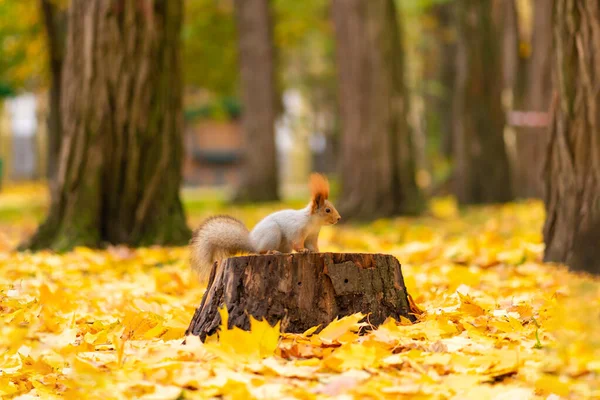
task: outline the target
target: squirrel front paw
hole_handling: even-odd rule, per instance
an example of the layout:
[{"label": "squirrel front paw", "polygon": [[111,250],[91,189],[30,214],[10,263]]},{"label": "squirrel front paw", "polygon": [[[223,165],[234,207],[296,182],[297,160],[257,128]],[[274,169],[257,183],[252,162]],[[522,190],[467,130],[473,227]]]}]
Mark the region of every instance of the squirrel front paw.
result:
[{"label": "squirrel front paw", "polygon": [[270,250],[265,253],[268,255],[276,255],[283,254],[280,251],[274,250]]},{"label": "squirrel front paw", "polygon": [[308,253],[311,251],[307,248],[300,248],[302,249],[298,249],[297,252],[300,253]]}]

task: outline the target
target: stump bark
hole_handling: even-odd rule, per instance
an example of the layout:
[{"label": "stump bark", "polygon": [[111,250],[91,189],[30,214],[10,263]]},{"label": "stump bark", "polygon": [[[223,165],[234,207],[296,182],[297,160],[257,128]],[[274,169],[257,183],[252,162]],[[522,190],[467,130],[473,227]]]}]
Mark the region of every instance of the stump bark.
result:
[{"label": "stump bark", "polygon": [[280,320],[282,332],[299,333],[318,325],[325,326],[336,318],[362,312],[369,323],[376,326],[382,323],[388,316],[398,320],[402,316],[414,321],[415,317],[411,314],[406,290],[399,262],[393,256],[380,254],[330,253],[315,253],[297,254],[255,255],[230,258],[214,263],[206,292],[185,334],[199,335],[203,342],[206,337],[216,333],[221,323],[219,308],[226,306],[229,314],[228,328],[236,327],[249,330],[249,315],[257,319],[266,319],[272,326]]}]

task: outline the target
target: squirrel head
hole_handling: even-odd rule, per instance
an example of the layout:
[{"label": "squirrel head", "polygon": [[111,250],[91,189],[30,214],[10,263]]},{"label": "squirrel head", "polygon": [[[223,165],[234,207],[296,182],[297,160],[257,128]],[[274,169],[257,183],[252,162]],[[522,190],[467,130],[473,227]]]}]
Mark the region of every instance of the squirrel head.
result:
[{"label": "squirrel head", "polygon": [[341,216],[333,205],[328,199],[329,193],[329,183],[326,177],[317,173],[313,173],[310,177],[310,181],[309,185],[311,192],[311,215],[317,218],[322,225],[327,225],[336,224],[341,218]]}]

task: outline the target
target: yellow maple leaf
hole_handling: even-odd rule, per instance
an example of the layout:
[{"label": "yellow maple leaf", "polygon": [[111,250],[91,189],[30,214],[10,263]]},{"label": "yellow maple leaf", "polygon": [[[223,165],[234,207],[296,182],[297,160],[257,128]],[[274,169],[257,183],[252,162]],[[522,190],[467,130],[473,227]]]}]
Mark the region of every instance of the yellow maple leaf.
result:
[{"label": "yellow maple leaf", "polygon": [[349,333],[354,334],[363,324],[359,324],[359,321],[366,317],[362,314],[358,313],[335,320],[329,324],[317,335],[318,339],[327,344],[338,343],[343,336]]},{"label": "yellow maple leaf", "polygon": [[250,316],[250,331],[246,331],[236,327],[227,330],[228,318],[228,313],[226,308],[221,308],[219,312],[221,316],[221,329],[218,334],[218,342],[210,343],[206,343],[205,346],[223,359],[234,362],[245,361],[256,361],[273,355],[279,344],[280,330],[280,321],[273,327],[266,321],[259,321]]},{"label": "yellow maple leaf", "polygon": [[377,346],[352,343],[348,343],[334,350],[329,356],[324,359],[324,365],[333,370],[338,371],[344,371],[354,369],[362,369],[374,367],[378,361],[386,352],[386,351],[377,347]]},{"label": "yellow maple leaf", "polygon": [[469,315],[473,317],[477,317],[485,314],[485,310],[474,301],[470,296],[461,294],[460,292],[456,292],[460,298],[461,304],[459,308],[460,311]]},{"label": "yellow maple leaf", "polygon": [[131,309],[133,310],[128,310],[122,322],[124,329],[123,336],[124,334],[124,339],[135,339],[142,338],[149,331],[161,323],[163,319],[158,315],[151,312],[141,312]]}]

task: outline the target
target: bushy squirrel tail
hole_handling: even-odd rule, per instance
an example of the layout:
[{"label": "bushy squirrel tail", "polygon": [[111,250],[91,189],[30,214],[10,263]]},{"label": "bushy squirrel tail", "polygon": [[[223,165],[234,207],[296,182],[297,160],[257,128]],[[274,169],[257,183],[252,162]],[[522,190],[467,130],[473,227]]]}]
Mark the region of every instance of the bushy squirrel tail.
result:
[{"label": "bushy squirrel tail", "polygon": [[242,222],[235,218],[224,215],[209,217],[194,232],[190,244],[190,261],[192,269],[198,273],[201,282],[208,282],[213,262],[217,260],[235,255],[239,253],[244,253],[253,251],[249,238],[249,232],[246,226]]}]

